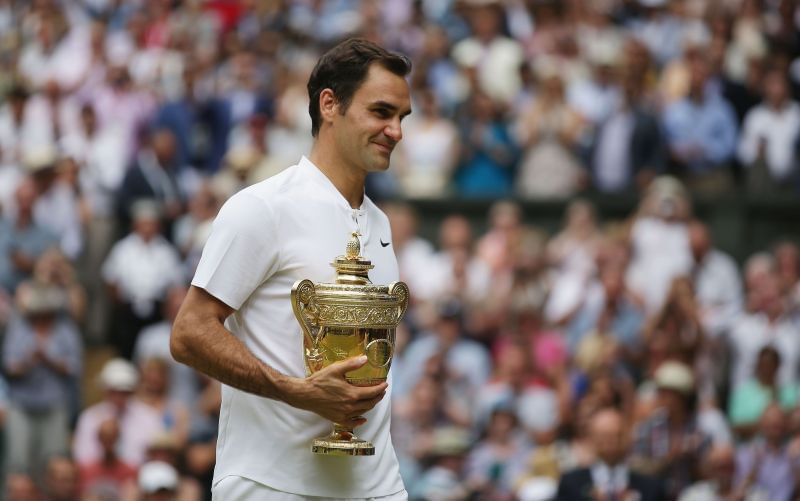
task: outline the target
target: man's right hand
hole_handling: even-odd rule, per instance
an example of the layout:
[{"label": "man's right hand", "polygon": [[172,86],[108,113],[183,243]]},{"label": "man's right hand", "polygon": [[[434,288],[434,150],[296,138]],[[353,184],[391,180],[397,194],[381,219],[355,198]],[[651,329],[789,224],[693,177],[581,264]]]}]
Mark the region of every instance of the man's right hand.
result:
[{"label": "man's right hand", "polygon": [[304,379],[296,379],[283,399],[288,404],[298,408],[311,411],[335,423],[346,426],[358,426],[364,424],[366,420],[362,415],[372,409],[385,395],[388,384],[385,382],[372,386],[361,387],[350,384],[346,379],[345,374],[361,367],[367,363],[366,355],[334,363]]}]

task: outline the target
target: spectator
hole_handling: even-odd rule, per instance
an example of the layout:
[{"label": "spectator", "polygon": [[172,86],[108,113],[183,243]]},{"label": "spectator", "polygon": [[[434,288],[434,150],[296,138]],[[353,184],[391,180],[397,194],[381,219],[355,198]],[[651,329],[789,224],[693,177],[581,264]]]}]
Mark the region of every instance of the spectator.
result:
[{"label": "spectator", "polygon": [[432,256],[426,266],[426,273],[419,276],[424,279],[415,293],[417,298],[429,303],[443,297],[456,297],[471,309],[482,304],[488,296],[491,274],[487,264],[476,256],[473,233],[470,222],[464,215],[454,214],[444,218],[439,227],[439,251]]},{"label": "spectator", "polygon": [[764,77],[764,102],[751,110],[746,115],[738,148],[738,158],[747,169],[747,190],[759,193],[773,193],[777,191],[794,193],[798,190],[797,175],[797,144],[800,137],[800,105],[791,99],[789,85],[786,75],[778,69],[771,69]]},{"label": "spectator", "polygon": [[502,197],[510,194],[515,174],[513,170],[516,158],[515,145],[503,120],[497,105],[489,96],[479,91],[475,91],[471,94],[459,123],[461,145],[460,160],[454,176],[456,191],[462,197]]},{"label": "spectator", "polygon": [[3,105],[0,109],[0,163],[8,168],[13,168],[21,165],[24,141],[23,136],[25,127],[27,102],[31,94],[22,86],[18,84],[8,90]]},{"label": "spectator", "polygon": [[657,174],[662,173],[666,167],[666,147],[664,135],[657,116],[654,111],[646,102],[644,94],[645,81],[643,75],[635,73],[633,69],[627,69],[622,76],[622,90],[619,103],[610,109],[608,119],[599,124],[591,153],[590,164],[594,187],[603,193],[615,193],[632,189],[643,190]]},{"label": "spectator", "polygon": [[7,426],[6,466],[18,471],[35,471],[50,455],[65,453],[68,447],[70,400],[72,379],[79,377],[82,366],[82,348],[79,334],[75,326],[63,313],[67,305],[62,290],[49,286],[40,285],[20,290],[16,299],[20,314],[9,324],[3,344],[3,367],[9,378],[9,412]]},{"label": "spectator", "polygon": [[81,323],[85,317],[87,302],[86,294],[78,279],[76,272],[69,259],[57,247],[51,247],[42,254],[34,265],[33,277],[31,282],[25,282],[19,287],[27,287],[29,283],[47,285],[61,289],[65,295],[66,302],[65,311],[75,321]]},{"label": "spectator", "polygon": [[0,286],[9,294],[13,294],[16,288],[22,281],[31,276],[37,259],[49,248],[58,244],[55,236],[35,222],[33,210],[37,196],[35,185],[31,180],[27,179],[18,186],[15,194],[16,204],[14,217],[0,223],[3,231],[0,231]]},{"label": "spectator", "polygon": [[84,245],[83,229],[77,192],[77,183],[75,167],[68,158],[59,158],[54,147],[41,147],[41,149],[31,151],[23,161],[36,187],[37,196],[34,208],[34,216],[38,224],[52,233],[58,238],[60,248],[67,257],[74,261],[81,253]]},{"label": "spectator", "polygon": [[47,461],[45,477],[45,499],[48,501],[73,501],[79,498],[80,493],[79,488],[79,475],[76,463],[69,456],[54,456]]},{"label": "spectator", "polygon": [[762,439],[749,444],[742,445],[737,452],[736,463],[736,482],[746,489],[757,487],[763,489],[771,501],[783,501],[792,499],[796,490],[798,461],[798,457],[787,448],[786,439],[786,419],[782,410],[776,405],[771,405],[764,412],[760,421],[760,435]]},{"label": "spectator", "polygon": [[115,322],[113,326],[113,337],[108,340],[117,348],[121,356],[130,359],[132,355],[137,336],[142,328],[160,321],[160,306],[169,288],[184,283],[177,252],[171,244],[159,234],[160,226],[160,208],[152,201],[139,201],[133,208],[133,231],[126,237],[115,244],[103,265],[102,275],[111,292],[111,296],[116,305]]},{"label": "spectator", "polygon": [[[155,463],[161,463],[171,466],[175,471],[178,477],[175,496],[176,501],[191,501],[203,498],[197,480],[182,474],[180,470],[180,464],[183,457],[183,449],[173,434],[167,432],[155,437],[148,447],[147,461],[140,471]],[[123,501],[139,501],[149,490],[139,482],[128,482],[119,498]]]},{"label": "spectator", "polygon": [[570,350],[574,351],[585,337],[594,331],[604,334],[610,334],[612,339],[608,341],[618,344],[622,351],[622,361],[632,364],[638,364],[643,347],[640,333],[645,319],[641,301],[625,286],[623,271],[619,266],[607,266],[601,272],[595,282],[588,285],[585,298],[580,307],[567,328],[568,341]]},{"label": "spectator", "polygon": [[743,438],[750,438],[755,431],[764,412],[771,403],[776,403],[785,411],[790,411],[797,405],[798,393],[800,389],[795,381],[778,385],[777,376],[781,363],[780,353],[773,346],[765,346],[759,351],[753,376],[734,389],[729,403],[729,413],[731,424],[736,427]]},{"label": "spectator", "polygon": [[590,280],[596,273],[595,259],[600,235],[598,230],[594,207],[588,201],[578,200],[569,204],[566,210],[564,228],[549,241],[546,251],[548,263],[553,270],[551,277],[552,286],[545,309],[545,314],[548,321],[558,324],[571,315],[579,308]]},{"label": "spectator", "polygon": [[748,293],[752,295],[751,311],[744,311],[733,323],[727,339],[731,354],[731,360],[729,381],[733,389],[746,381],[755,372],[754,368],[760,351],[765,345],[772,345],[780,354],[781,362],[777,380],[779,386],[797,381],[798,364],[800,364],[800,340],[797,323],[793,321],[787,307],[785,298],[781,295],[780,286],[772,268],[760,280],[751,283]]},{"label": "spectator", "polygon": [[520,85],[518,69],[523,60],[523,51],[518,42],[503,35],[501,31],[503,19],[503,7],[499,1],[473,1],[468,2],[466,15],[471,28],[471,36],[457,43],[452,49],[452,57],[466,72],[473,83],[473,95],[478,92],[485,93],[488,98],[495,102],[508,104],[517,93]]},{"label": "spectator", "polygon": [[669,293],[674,277],[687,276],[691,268],[691,257],[687,224],[691,213],[691,208],[687,193],[683,185],[675,179],[667,176],[656,178],[646,192],[631,226],[629,234],[631,261],[626,271],[626,285],[644,300],[647,314],[652,315],[660,310]]},{"label": "spectator", "polygon": [[144,462],[147,447],[153,438],[164,429],[161,417],[156,410],[138,400],[133,394],[138,384],[138,372],[133,364],[123,359],[117,358],[108,361],[103,367],[99,377],[105,394],[102,401],[82,411],[77,422],[73,444],[73,454],[79,465],[83,466],[95,463],[103,457],[103,448],[98,439],[98,433],[102,424],[110,419],[115,419],[119,422],[120,436],[118,448],[119,459],[136,468]]},{"label": "spectator", "polygon": [[102,339],[108,322],[107,313],[109,305],[100,274],[101,263],[110,249],[119,230],[115,216],[115,195],[122,181],[128,161],[123,135],[116,123],[103,128],[99,126],[96,113],[92,105],[86,104],[81,108],[80,127],[65,133],[60,142],[62,149],[79,167],[80,204],[87,214],[83,214],[85,229],[85,251],[82,257],[81,270],[90,298],[87,325],[88,335],[95,340]]},{"label": "spectator", "polygon": [[113,417],[102,422],[97,429],[97,437],[102,451],[99,459],[95,462],[87,463],[80,466],[80,491],[82,495],[99,492],[108,493],[116,499],[120,497],[122,488],[128,481],[135,481],[137,473],[136,468],[121,460],[117,451],[119,445],[120,433],[119,422]]},{"label": "spectator", "polygon": [[404,125],[404,138],[400,145],[399,156],[394,172],[399,179],[403,194],[410,198],[440,198],[448,194],[449,183],[458,158],[459,144],[458,131],[454,123],[442,115],[434,94],[431,90],[426,88],[418,90],[419,107]]},{"label": "spectator", "polygon": [[162,127],[171,131],[176,138],[176,164],[181,165],[191,165],[195,167],[207,167],[208,151],[203,151],[208,148],[207,142],[196,140],[201,136],[209,134],[208,125],[204,120],[207,103],[203,100],[196,86],[198,75],[198,70],[189,61],[182,73],[182,90],[179,95],[165,101],[156,112],[155,121],[158,127]]},{"label": "spectator", "polygon": [[743,309],[743,298],[741,281],[736,263],[729,255],[714,247],[708,228],[701,222],[696,220],[689,223],[689,243],[694,263],[692,272],[694,289],[699,308],[699,319],[704,329],[712,338],[717,339],[731,327],[733,319]]},{"label": "spectator", "polygon": [[189,414],[186,406],[181,402],[169,397],[168,392],[170,388],[169,373],[169,366],[166,358],[147,358],[142,361],[139,366],[141,378],[137,394],[138,399],[155,410],[159,415],[163,429],[172,434],[178,447],[183,447],[188,439],[189,431]]},{"label": "spectator", "polygon": [[133,355],[134,362],[140,366],[148,359],[159,359],[167,362],[169,369],[169,385],[168,394],[170,398],[187,406],[192,405],[196,400],[200,391],[200,383],[197,373],[186,365],[175,362],[170,353],[169,342],[172,324],[187,293],[186,287],[173,287],[168,292],[164,304],[164,320],[143,329],[137,337]]},{"label": "spectator", "polygon": [[5,495],[4,499],[8,501],[36,501],[39,497],[39,492],[33,479],[29,474],[20,472],[11,472],[6,475],[5,486]]},{"label": "spectator", "polygon": [[162,461],[152,461],[143,465],[140,470],[138,476],[138,486],[142,494],[140,499],[143,501],[159,501],[178,500],[177,496],[179,484],[179,478],[177,472],[174,467]]},{"label": "spectator", "polygon": [[545,60],[536,71],[540,81],[540,91],[531,106],[520,115],[516,130],[517,140],[524,151],[515,185],[516,190],[523,198],[562,198],[572,195],[583,187],[585,174],[582,166],[578,159],[578,143],[584,128],[583,118],[565,101],[563,77]]},{"label": "spectator", "polygon": [[[390,222],[391,228],[391,241],[388,234],[381,242],[386,243],[390,242],[397,257],[401,280],[407,281],[409,287],[419,290],[424,290],[423,284],[426,280],[426,276],[432,269],[430,262],[433,257],[434,251],[433,246],[426,240],[418,235],[419,220],[414,208],[407,204],[392,203],[384,208]],[[419,297],[425,297],[425,292]]]},{"label": "spectator", "polygon": [[405,388],[413,388],[424,373],[423,367],[430,362],[431,357],[442,356],[444,369],[451,377],[462,380],[466,385],[463,389],[467,393],[461,396],[471,401],[477,391],[488,379],[490,375],[491,361],[485,348],[477,342],[464,338],[464,312],[461,304],[455,301],[445,301],[440,306],[437,319],[430,333],[422,333],[419,338],[409,344],[404,355],[405,382],[401,383]]},{"label": "spectator", "polygon": [[149,137],[148,146],[140,152],[134,165],[128,169],[117,194],[117,203],[118,217],[122,224],[122,228],[126,230],[133,217],[133,206],[138,200],[143,199],[155,200],[163,207],[163,217],[169,229],[171,224],[180,214],[183,208],[185,196],[184,189],[179,182],[179,169],[184,166],[176,164],[176,151],[175,136],[166,128],[151,130]]},{"label": "spectator", "polygon": [[510,474],[510,464],[521,452],[521,444],[515,411],[512,406],[499,404],[494,409],[486,426],[485,436],[476,443],[466,460],[465,471],[466,482],[470,490],[487,499],[507,499],[511,496],[513,484]]},{"label": "spectator", "polygon": [[417,500],[440,499],[456,500],[467,499],[471,493],[464,478],[464,463],[470,444],[469,436],[465,430],[453,427],[443,427],[434,431],[428,459],[432,465],[423,475],[409,494],[409,498]]},{"label": "spectator", "polygon": [[743,485],[737,485],[735,481],[736,461],[735,450],[729,445],[717,445],[709,450],[703,463],[705,472],[705,480],[695,483],[680,494],[679,501],[708,501],[722,499],[741,499],[745,501],[767,501],[766,493],[754,487]]},{"label": "spectator", "polygon": [[695,480],[702,455],[708,446],[708,440],[698,428],[694,406],[695,397],[694,378],[690,368],[680,362],[666,361],[654,372],[654,381],[658,392],[657,397],[658,409],[648,418],[636,427],[631,466],[644,473],[656,475],[665,480],[666,495],[670,498],[674,498]]},{"label": "spectator", "polygon": [[690,189],[718,195],[733,186],[729,163],[735,151],[737,132],[736,118],[733,109],[723,98],[708,89],[709,67],[706,52],[699,52],[689,61],[690,83],[688,96],[668,106],[664,112],[664,121],[670,152],[674,163],[679,172],[685,179]]},{"label": "spectator", "polygon": [[627,499],[633,496],[635,499],[656,501],[664,499],[661,483],[658,479],[631,471],[626,461],[629,445],[626,435],[626,424],[623,416],[617,410],[605,409],[597,412],[592,418],[590,424],[590,439],[597,458],[591,466],[565,473],[561,478],[556,499],[567,501],[603,499]]}]

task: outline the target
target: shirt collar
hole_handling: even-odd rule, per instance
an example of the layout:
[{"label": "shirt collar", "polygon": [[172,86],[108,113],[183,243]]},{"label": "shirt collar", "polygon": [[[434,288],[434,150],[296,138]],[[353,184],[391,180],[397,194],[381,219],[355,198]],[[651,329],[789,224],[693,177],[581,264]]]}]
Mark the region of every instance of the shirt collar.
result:
[{"label": "shirt collar", "polygon": [[299,168],[308,179],[315,184],[334,199],[338,205],[348,210],[362,211],[366,209],[367,201],[366,195],[364,195],[361,207],[357,209],[353,209],[347,200],[326,175],[311,161],[306,156],[302,156],[298,164]]}]

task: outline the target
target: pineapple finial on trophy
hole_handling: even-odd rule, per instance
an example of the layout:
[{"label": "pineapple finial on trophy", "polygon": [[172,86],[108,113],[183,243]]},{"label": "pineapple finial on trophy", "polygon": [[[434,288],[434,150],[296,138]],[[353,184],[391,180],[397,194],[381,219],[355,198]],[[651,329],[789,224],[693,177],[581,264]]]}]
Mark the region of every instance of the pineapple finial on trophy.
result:
[{"label": "pineapple finial on trophy", "polygon": [[357,260],[360,258],[360,254],[361,246],[359,238],[360,234],[356,231],[351,233],[351,238],[348,242],[346,246],[346,250],[345,255],[348,260]]}]

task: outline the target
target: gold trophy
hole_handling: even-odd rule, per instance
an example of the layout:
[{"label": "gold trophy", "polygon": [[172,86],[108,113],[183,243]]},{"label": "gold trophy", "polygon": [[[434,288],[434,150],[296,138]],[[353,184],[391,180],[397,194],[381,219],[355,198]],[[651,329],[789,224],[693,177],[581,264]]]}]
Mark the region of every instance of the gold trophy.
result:
[{"label": "gold trophy", "polygon": [[[367,355],[367,364],[346,374],[347,382],[359,386],[377,385],[387,379],[393,355],[396,329],[408,306],[409,292],[407,285],[400,281],[385,285],[372,285],[367,272],[374,267],[369,260],[360,255],[361,247],[358,233],[354,232],[346,247],[345,255],[337,257],[331,265],[337,272],[333,283],[314,283],[306,278],[293,284],[291,296],[293,310],[302,328],[306,374],[310,375],[335,362],[363,355]],[[353,435],[353,427],[334,422],[332,434],[313,440],[312,453],[340,456],[358,456],[375,455],[374,445]]]}]

